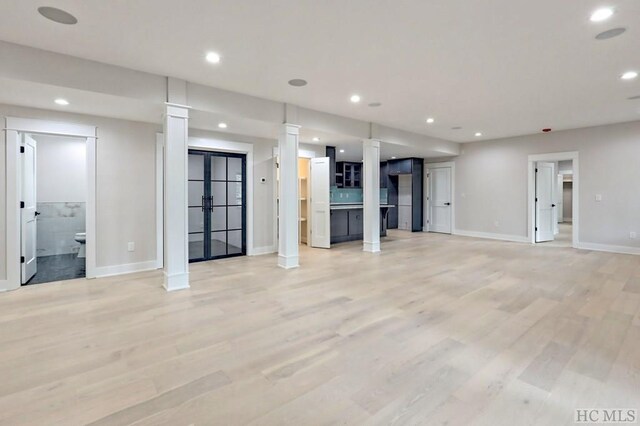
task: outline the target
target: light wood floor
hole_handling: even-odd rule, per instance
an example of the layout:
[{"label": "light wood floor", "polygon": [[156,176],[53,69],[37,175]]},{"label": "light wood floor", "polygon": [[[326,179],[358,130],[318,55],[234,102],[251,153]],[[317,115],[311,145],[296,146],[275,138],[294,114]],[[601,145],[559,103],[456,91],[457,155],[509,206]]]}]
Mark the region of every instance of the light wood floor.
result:
[{"label": "light wood floor", "polygon": [[302,268],[288,271],[275,268],[275,256],[237,258],[193,265],[190,290],[168,294],[160,287],[161,275],[155,272],[89,281],[81,280],[33,286],[0,295],[0,424],[11,425],[283,425],[357,424],[484,425],[573,425],[574,408],[640,408],[640,257],[438,235],[392,232],[379,255],[363,253],[359,243],[346,243],[329,250],[302,250]]}]

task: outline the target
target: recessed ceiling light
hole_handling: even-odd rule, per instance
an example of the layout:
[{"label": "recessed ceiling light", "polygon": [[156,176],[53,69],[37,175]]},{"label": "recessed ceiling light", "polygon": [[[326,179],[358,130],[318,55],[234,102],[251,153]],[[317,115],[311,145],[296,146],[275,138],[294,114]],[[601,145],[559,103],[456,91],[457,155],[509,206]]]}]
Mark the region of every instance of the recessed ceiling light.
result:
[{"label": "recessed ceiling light", "polygon": [[431,124],[435,122],[435,119],[431,117],[427,118],[426,122],[429,124]]},{"label": "recessed ceiling light", "polygon": [[205,58],[207,62],[215,64],[220,63],[221,59],[221,57],[218,53],[214,52],[208,52]]},{"label": "recessed ceiling light", "polygon": [[630,80],[634,79],[638,76],[638,72],[634,71],[628,71],[623,74],[622,74],[620,78],[624,80]]},{"label": "recessed ceiling light", "polygon": [[552,131],[552,129],[550,128],[545,128],[541,130],[543,131],[541,132],[548,133]]},{"label": "recessed ceiling light", "polygon": [[475,135],[477,137],[481,137],[482,135],[482,133],[480,132],[476,132]]},{"label": "recessed ceiling light", "polygon": [[369,107],[379,107],[383,104],[379,102],[373,102],[368,104]]},{"label": "recessed ceiling light", "polygon": [[396,159],[397,157],[396,156],[392,156],[391,159]]},{"label": "recessed ceiling light", "polygon": [[229,126],[224,122],[220,122],[219,124],[218,122],[218,127],[222,129],[225,129]]},{"label": "recessed ceiling light", "polygon": [[340,149],[339,151],[340,153],[344,153],[346,151],[344,149]]},{"label": "recessed ceiling light", "polygon": [[314,142],[319,142],[320,140],[320,138],[318,137],[313,137],[312,140]]},{"label": "recessed ceiling light", "polygon": [[591,22],[600,22],[608,19],[612,16],[614,12],[613,9],[609,8],[602,8],[593,12],[590,18]]},{"label": "recessed ceiling light", "polygon": [[350,97],[350,101],[353,103],[359,103],[361,101],[361,97],[359,95],[355,94]]},{"label": "recessed ceiling light", "polygon": [[54,100],[54,102],[58,105],[65,106],[69,105],[69,101],[66,101],[68,100],[61,98],[59,98]]},{"label": "recessed ceiling light", "polygon": [[48,19],[57,23],[68,25],[73,25],[78,22],[77,18],[65,11],[57,8],[51,7],[39,7],[38,12],[44,17]]},{"label": "recessed ceiling light", "polygon": [[295,87],[302,87],[307,85],[308,84],[306,80],[302,79],[293,79],[288,81],[288,84]]},{"label": "recessed ceiling light", "polygon": [[613,38],[623,34],[626,30],[625,28],[619,27],[621,28],[616,28],[605,31],[598,34],[594,37],[598,40],[605,40]]},{"label": "recessed ceiling light", "polygon": [[458,126],[453,126],[455,127],[451,127],[451,130],[460,130],[464,127]]}]

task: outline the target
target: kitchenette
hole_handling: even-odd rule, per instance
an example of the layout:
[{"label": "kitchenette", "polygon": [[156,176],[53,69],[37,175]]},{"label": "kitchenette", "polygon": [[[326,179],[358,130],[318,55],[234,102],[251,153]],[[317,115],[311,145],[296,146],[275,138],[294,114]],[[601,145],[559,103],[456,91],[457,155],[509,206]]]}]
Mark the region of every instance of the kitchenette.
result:
[{"label": "kitchenette", "polygon": [[[363,239],[363,209],[362,162],[336,161],[336,148],[328,146],[325,151],[330,162],[330,244],[361,240]],[[380,237],[386,236],[391,217],[392,228],[398,228],[398,203],[399,199],[398,182],[399,175],[405,175],[415,182],[412,192],[416,194],[415,198],[416,204],[408,216],[413,216],[413,210],[419,222],[409,230],[422,229],[422,159],[403,159],[382,162],[380,166]]]}]

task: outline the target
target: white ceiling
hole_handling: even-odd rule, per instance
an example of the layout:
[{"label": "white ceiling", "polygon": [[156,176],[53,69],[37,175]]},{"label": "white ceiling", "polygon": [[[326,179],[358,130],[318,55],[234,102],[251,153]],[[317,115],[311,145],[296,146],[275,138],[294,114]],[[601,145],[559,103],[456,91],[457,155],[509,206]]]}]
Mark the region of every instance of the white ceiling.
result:
[{"label": "white ceiling", "polygon": [[[26,0],[0,0],[0,39],[149,72],[183,78],[190,81],[378,123],[449,140],[464,142],[534,133],[547,126],[559,130],[640,119],[640,102],[626,99],[640,93],[640,79],[623,83],[617,76],[629,69],[640,70],[640,2],[636,0],[608,0],[607,4],[617,9],[613,18],[601,24],[589,22],[591,11],[603,5],[601,0],[560,1],[556,0],[405,0],[401,1],[383,0],[191,0],[183,3],[172,0],[112,0],[108,1],[52,0],[46,3],[69,11],[80,20],[76,26],[64,26],[45,20],[36,11],[42,1]],[[596,33],[619,26],[627,27],[626,34],[607,41],[594,41]],[[213,67],[202,59],[209,49],[222,54],[222,63]],[[286,82],[295,77],[310,81],[305,88],[291,88]],[[357,92],[364,99],[360,105],[350,104],[348,97]],[[369,108],[368,102],[383,102],[382,108]],[[424,123],[428,115],[437,118],[433,126]],[[475,131],[483,132],[483,138],[474,138]],[[462,126],[463,130],[451,130],[451,126]]]}]

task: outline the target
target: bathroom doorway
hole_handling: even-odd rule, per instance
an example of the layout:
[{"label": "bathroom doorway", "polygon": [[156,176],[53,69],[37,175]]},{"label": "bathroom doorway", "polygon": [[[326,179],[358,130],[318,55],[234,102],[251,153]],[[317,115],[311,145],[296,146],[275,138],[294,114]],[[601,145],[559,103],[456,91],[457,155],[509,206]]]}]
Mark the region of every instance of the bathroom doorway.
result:
[{"label": "bathroom doorway", "polygon": [[86,277],[86,168],[86,138],[52,135],[23,133],[20,150],[22,167],[21,203],[22,277],[22,285],[27,285],[81,278]]}]

